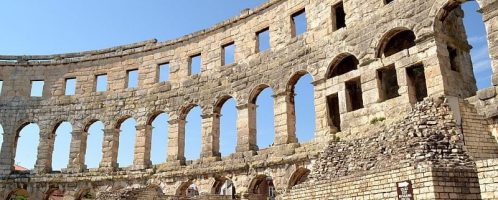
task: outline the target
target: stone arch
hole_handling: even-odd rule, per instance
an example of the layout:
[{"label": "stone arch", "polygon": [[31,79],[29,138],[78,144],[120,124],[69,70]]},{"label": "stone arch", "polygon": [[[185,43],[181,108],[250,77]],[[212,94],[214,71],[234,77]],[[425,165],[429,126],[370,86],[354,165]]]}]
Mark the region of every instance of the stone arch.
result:
[{"label": "stone arch", "polygon": [[[303,124],[298,124],[296,113],[296,107],[295,98],[297,94],[296,91],[296,87],[298,83],[303,77],[307,76],[311,77],[310,84],[314,81],[312,75],[308,71],[304,70],[300,70],[291,75],[288,82],[287,82],[284,102],[285,100],[285,113],[275,113],[276,117],[280,116],[285,117],[286,120],[276,120],[279,121],[284,121],[286,124],[276,124],[277,127],[286,126],[287,137],[287,141],[282,142],[284,143],[294,143],[298,142],[298,138],[296,132],[297,126]],[[311,104],[308,109],[314,110],[314,101],[306,102]],[[314,121],[310,123],[303,123],[311,125],[314,133],[314,127],[315,123]],[[314,98],[314,87],[312,87],[310,96]],[[281,100],[278,94],[276,104],[281,104],[277,102],[282,102],[282,98]],[[281,132],[281,130],[276,130],[276,132]],[[313,115],[312,119],[316,118]],[[299,91],[304,93],[306,91]],[[298,106],[305,106],[302,104]],[[282,106],[278,105],[276,106]]]},{"label": "stone arch", "polygon": [[35,142],[36,145],[26,145],[29,146],[31,148],[36,148],[33,150],[34,156],[34,162],[33,167],[35,163],[36,164],[38,156],[38,151],[39,141],[41,137],[42,133],[41,127],[36,123],[32,121],[23,121],[20,125],[18,129],[16,130],[16,134],[14,142],[14,152],[13,156],[15,161],[18,155],[18,151],[17,153],[19,143],[19,139],[21,136],[21,132],[27,127],[31,125],[37,126],[32,128],[37,128],[39,131],[35,138],[30,138],[31,141]]},{"label": "stone arch", "polygon": [[[69,163],[69,153],[70,149],[69,145],[71,144],[71,135],[73,130],[73,126],[71,122],[67,120],[58,120],[49,136],[49,141],[50,139],[49,146],[49,158],[50,156],[49,168],[52,169],[54,168],[54,162],[56,162],[62,160],[60,159],[65,160],[66,164],[66,168]],[[67,135],[58,135],[59,128],[64,128],[65,124],[68,124],[71,129],[68,133],[62,133],[65,134]],[[64,151],[66,151],[63,156],[65,157],[57,157],[57,155],[56,154],[54,159],[54,154],[59,153],[60,147]],[[67,145],[67,148],[62,148],[65,147],[60,145],[62,145]],[[65,139],[61,142],[63,143],[59,142],[60,139]],[[62,169],[63,167],[59,168]]]},{"label": "stone arch", "polygon": [[[217,195],[230,196],[234,197],[237,193],[236,190],[235,183],[231,181],[232,180],[226,177],[216,177],[211,189],[211,194]],[[231,191],[224,191],[222,190],[227,189]]]},{"label": "stone arch", "polygon": [[[84,125],[83,132],[87,133],[86,138],[81,138],[83,144],[83,139],[85,148],[81,151],[85,154],[83,155],[82,156],[82,163],[89,167],[89,160],[91,159],[87,159],[89,155],[96,155],[93,153],[96,153],[100,156],[94,156],[99,158],[96,163],[94,167],[99,167],[99,165],[102,159],[102,155],[103,155],[102,149],[104,142],[104,134],[103,130],[104,130],[106,126],[105,123],[100,120],[93,118],[86,120],[86,122],[82,125]],[[98,126],[100,122],[101,126],[102,124],[102,129],[100,130],[89,130],[94,126]],[[91,146],[95,148],[87,148],[87,146]],[[96,151],[97,152],[93,152],[91,151]]]},{"label": "stone arch", "polygon": [[304,182],[305,181],[306,181],[310,172],[310,170],[303,167],[300,167],[296,169],[289,178],[288,182],[288,189],[290,189],[294,186]]},{"label": "stone arch", "polygon": [[85,132],[88,132],[90,127],[96,122],[97,122],[101,121],[100,122],[102,121],[94,118],[89,119],[85,120],[85,122],[81,124],[83,124],[83,129],[81,129]]},{"label": "stone arch", "polygon": [[45,194],[45,198],[43,199],[48,200],[63,199],[64,197],[65,196],[63,191],[62,191],[58,188],[50,188],[50,190],[49,188]]},{"label": "stone arch", "polygon": [[[147,120],[146,125],[148,130],[146,133],[146,137],[150,137],[150,140],[146,138],[146,143],[150,144],[150,146],[146,148],[148,152],[152,164],[158,164],[163,162],[166,160],[168,139],[169,131],[169,117],[170,117],[168,113],[164,111],[156,111],[149,114]],[[165,158],[158,158],[163,157]]]},{"label": "stone arch", "polygon": [[[192,104],[190,103],[182,108],[179,115],[178,126],[178,130],[179,144],[180,148],[179,155],[186,158],[190,155],[192,155],[191,159],[199,159],[202,152],[202,120],[201,116],[203,115],[203,111],[202,107],[196,104]],[[190,140],[187,146],[186,139],[190,131],[194,129],[187,129],[189,113],[190,115],[197,107],[200,111],[199,116],[192,115],[196,120],[200,120],[199,129],[197,135],[193,139],[195,140]],[[184,152],[188,145],[195,148],[199,151],[199,154],[191,149],[188,155],[187,152]],[[196,153],[190,153],[194,151]]]},{"label": "stone arch", "polygon": [[[211,130],[212,144],[212,153],[220,155],[228,155],[235,152],[236,147],[237,127],[237,109],[236,111],[237,104],[237,100],[233,96],[227,95],[223,95],[219,97],[213,108],[212,125]],[[232,117],[227,119],[227,114]],[[230,131],[226,132],[228,128]],[[226,123],[231,122],[228,124]],[[225,109],[225,111],[222,110]]]},{"label": "stone arch", "polygon": [[260,175],[256,175],[251,181],[248,188],[248,193],[258,198],[276,197],[275,188],[272,177],[267,175],[261,174]]},{"label": "stone arch", "polygon": [[415,43],[416,37],[415,33],[411,29],[403,27],[398,27],[388,31],[381,39],[376,49],[376,58],[388,57],[403,50],[409,49],[417,44]]},{"label": "stone arch", "polygon": [[179,185],[176,190],[175,195],[178,196],[185,196],[187,195],[187,191],[188,187],[194,183],[193,180],[187,180],[189,181],[181,182]]},{"label": "stone arch", "polygon": [[[445,0],[434,0],[431,9],[429,13],[429,18],[434,18],[437,20],[444,20],[452,10],[464,3],[468,2],[466,1]],[[481,9],[482,9],[483,5],[489,4],[490,3],[486,3],[485,4],[486,0],[475,0]]]},{"label": "stone arch", "polygon": [[[271,122],[274,123],[274,112],[275,108],[274,101],[275,94],[273,88],[266,84],[259,84],[252,89],[249,95],[248,104],[247,103],[249,134],[249,140],[251,145],[254,144],[256,150],[260,148],[264,145],[266,149],[266,144],[262,144],[261,141],[267,141],[265,140],[261,140],[262,136],[268,137],[263,139],[271,140],[270,139],[271,136],[272,143],[264,142],[271,146],[275,141],[275,130],[268,132],[271,134],[262,134],[261,130],[258,131],[258,125],[261,125],[257,121],[261,122],[261,118],[263,115],[261,113],[262,110],[267,111],[264,114],[264,116],[271,116]],[[258,104],[258,99],[260,98],[263,91],[267,90],[267,89],[271,90],[271,97],[264,99],[262,103],[266,102],[265,106],[268,106],[268,109],[261,109],[261,104]],[[271,108],[269,108],[269,102],[268,104],[266,101],[270,101],[272,104]],[[275,125],[273,124],[271,128],[274,129]],[[268,127],[264,130],[269,130]],[[268,118],[267,120],[269,123],[270,121]],[[267,123],[266,126],[269,126]],[[259,111],[257,111],[259,107]]]},{"label": "stone arch", "polygon": [[[15,189],[9,193],[8,194],[6,200],[17,199],[16,197],[23,197],[27,199],[30,197],[30,194],[26,189],[18,188],[16,189]],[[21,199],[23,198],[18,198]]]},{"label": "stone arch", "polygon": [[[136,128],[138,121],[130,115],[126,115],[118,119],[115,128],[120,130],[117,135],[117,144],[116,144],[118,152],[117,157],[117,162],[119,167],[124,167],[123,163],[126,163],[126,166],[130,166],[134,164],[135,147],[137,140]],[[129,144],[124,147],[125,142]],[[126,127],[124,126],[129,125],[133,127]],[[123,134],[131,134],[130,136]]]},{"label": "stone arch", "polygon": [[[382,58],[377,56],[379,52],[379,48],[385,40],[385,36],[389,35],[392,32],[398,30],[412,30],[415,34],[417,38],[421,38],[429,34],[427,29],[425,29],[424,25],[416,22],[409,19],[396,19],[377,28],[379,30],[371,40],[370,47],[366,50],[371,57],[367,58],[370,59]],[[365,59],[362,55],[362,52],[350,51],[341,51],[344,52],[354,52],[354,55],[361,61]]]},{"label": "stone arch", "polygon": [[92,199],[96,198],[96,194],[94,190],[90,188],[86,188],[84,189],[80,189],[79,192],[77,192],[75,196],[75,200],[82,200],[83,198],[88,199]]},{"label": "stone arch", "polygon": [[152,125],[152,123],[159,115],[163,114],[167,114],[167,112],[163,111],[154,111],[147,115],[146,125]]},{"label": "stone arch", "polygon": [[325,78],[327,79],[347,73],[351,71],[357,70],[359,65],[359,60],[353,54],[349,53],[341,53],[335,57],[329,65]]},{"label": "stone arch", "polygon": [[129,119],[136,119],[133,116],[129,115],[123,115],[123,116],[116,118],[118,119],[113,126],[113,128],[118,129],[119,129],[123,122]]},{"label": "stone arch", "polygon": [[268,88],[272,89],[272,87],[270,85],[266,84],[260,84],[256,86],[250,91],[250,92],[248,100],[249,103],[255,104],[256,102],[256,100],[259,95],[264,89]]},{"label": "stone arch", "polygon": [[[457,1],[441,0],[434,3],[429,17],[433,20],[432,29],[436,38],[439,63],[443,74],[447,74],[452,77],[444,80],[446,84],[451,86],[457,90],[447,92],[453,96],[467,97],[476,95],[477,88],[483,88],[498,84],[497,83],[496,75],[497,67],[496,63],[497,53],[492,49],[496,49],[496,43],[493,36],[498,30],[492,23],[497,20],[491,18],[494,15],[489,13],[498,3],[489,1]],[[481,8],[481,10],[473,12],[469,12],[463,8],[467,6]],[[482,18],[469,24],[466,18],[473,19],[474,15],[481,15]],[[496,5],[487,7],[490,3]]]}]

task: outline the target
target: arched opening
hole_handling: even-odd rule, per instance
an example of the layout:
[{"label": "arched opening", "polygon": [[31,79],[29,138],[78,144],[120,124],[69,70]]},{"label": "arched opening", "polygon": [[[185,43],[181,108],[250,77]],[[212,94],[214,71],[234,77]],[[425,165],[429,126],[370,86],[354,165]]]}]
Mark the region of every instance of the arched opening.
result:
[{"label": "arched opening", "polygon": [[221,99],[215,107],[214,114],[216,115],[213,117],[219,117],[219,120],[214,119],[213,130],[213,134],[218,134],[214,132],[219,131],[219,149],[221,156],[227,156],[235,152],[237,141],[237,114],[236,103],[235,99],[229,96],[226,96]]},{"label": "arched opening", "polygon": [[197,185],[196,184],[192,184],[187,188],[186,195],[188,197],[194,197],[199,196],[199,190]]},{"label": "arched opening", "polygon": [[60,191],[62,190],[56,189],[51,189],[47,192],[47,196],[46,200],[63,200],[64,198],[64,192]]},{"label": "arched opening", "polygon": [[23,171],[28,168],[29,170],[33,169],[37,159],[37,149],[39,145],[40,130],[38,125],[34,123],[26,124],[19,129],[16,141],[15,167],[16,168],[21,170],[18,171]]},{"label": "arched opening", "polygon": [[159,113],[153,117],[150,123],[152,126],[151,150],[151,158],[152,164],[156,164],[165,163],[167,155],[168,140],[169,118],[168,114],[164,113]]},{"label": "arched opening", "polygon": [[342,75],[354,70],[358,69],[359,62],[357,58],[354,56],[350,54],[345,53],[338,56],[337,56],[331,64],[327,73],[326,77],[327,79]]},{"label": "arched opening", "polygon": [[72,137],[71,132],[72,134],[72,127],[70,123],[68,122],[64,122],[60,123],[55,127],[54,134],[55,137],[52,158],[52,169],[55,171],[59,171],[64,168],[66,168],[69,162],[69,158],[70,146]]},{"label": "arched opening", "polygon": [[416,37],[413,31],[404,29],[396,29],[391,31],[383,38],[377,57],[382,57],[380,56],[384,55],[384,57],[388,57],[404,50],[415,46],[416,45],[415,41]]},{"label": "arched opening", "polygon": [[294,125],[294,127],[290,127],[289,130],[291,133],[295,128],[295,134],[299,142],[304,142],[312,140],[314,138],[315,126],[315,121],[314,92],[314,88],[312,84],[313,78],[309,73],[305,72],[299,72],[292,77],[289,82],[288,87],[288,93],[286,101],[288,105],[287,114],[288,125]]},{"label": "arched opening", "polygon": [[473,73],[475,77],[476,81],[477,88],[480,89],[486,88],[491,86],[491,79],[492,71],[491,62],[488,43],[488,39],[484,22],[482,14],[479,10],[480,9],[478,3],[474,1],[468,1],[462,5],[464,16],[463,21],[468,41],[468,42],[473,48],[470,50],[471,60],[473,67]]},{"label": "arched opening", "polygon": [[[273,93],[272,89],[266,85],[262,85],[254,90],[252,96],[250,103],[255,105],[255,110],[250,110],[249,119],[255,123],[249,128],[255,128],[256,136],[256,143],[260,150],[261,149],[269,147],[273,144],[275,136],[274,119],[274,98],[272,97]],[[253,122],[249,122],[250,124]]]},{"label": "arched opening", "polygon": [[104,137],[104,124],[100,121],[95,121],[86,128],[84,131],[88,133],[87,140],[87,147],[91,147],[90,148],[86,148],[85,159],[85,164],[89,169],[94,168],[98,168],[102,158],[102,153],[103,155],[102,149]]},{"label": "arched opening", "polygon": [[78,200],[86,200],[95,199],[96,197],[95,192],[94,192],[90,189],[85,189],[83,190],[79,193],[75,199]]},{"label": "arched opening", "polygon": [[118,155],[117,160],[119,168],[120,167],[128,167],[132,165],[133,165],[135,144],[136,121],[132,118],[127,118],[127,119],[118,124],[120,131],[119,136]]},{"label": "arched opening", "polygon": [[6,199],[9,200],[28,200],[30,196],[29,192],[27,190],[23,189],[17,189],[9,193]]},{"label": "arched opening", "polygon": [[184,139],[185,149],[185,158],[188,160],[196,160],[200,158],[201,151],[202,145],[202,121],[201,116],[202,112],[200,106],[194,106],[187,110],[186,114],[183,119],[185,120],[185,135]]},{"label": "arched opening", "polygon": [[188,180],[190,181],[184,182],[178,187],[178,188],[176,192],[176,196],[181,196],[194,197],[199,196],[199,192],[198,188],[196,184],[194,184],[192,180]]},{"label": "arched opening", "polygon": [[308,179],[308,176],[310,172],[311,171],[305,168],[298,168],[291,176],[288,183],[288,187],[289,189],[296,185],[297,185],[304,182]]},{"label": "arched opening", "polygon": [[229,196],[233,199],[237,198],[236,197],[236,189],[234,183],[229,179],[222,177],[224,178],[218,178],[215,182],[213,186],[212,193],[213,194],[224,196]]},{"label": "arched opening", "polygon": [[264,175],[258,175],[258,176],[254,178],[251,182],[249,187],[249,191],[254,199],[273,199],[277,196],[274,183],[272,177]]}]

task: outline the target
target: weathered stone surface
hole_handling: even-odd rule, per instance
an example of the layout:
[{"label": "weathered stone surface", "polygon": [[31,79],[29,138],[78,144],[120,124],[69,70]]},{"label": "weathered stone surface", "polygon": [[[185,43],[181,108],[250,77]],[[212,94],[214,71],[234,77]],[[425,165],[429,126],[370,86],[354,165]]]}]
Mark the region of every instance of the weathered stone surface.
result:
[{"label": "weathered stone surface", "polygon": [[[4,131],[0,157],[0,198],[6,199],[15,194],[29,193],[31,199],[47,199],[51,194],[64,195],[64,199],[152,199],[186,199],[189,185],[195,184],[200,195],[197,199],[228,199],[219,195],[221,185],[230,180],[236,188],[236,197],[243,199],[264,199],[272,184],[278,199],[396,199],[396,182],[407,180],[413,181],[415,199],[494,199],[498,185],[493,178],[487,178],[493,165],[474,165],[475,161],[488,160],[495,162],[498,156],[498,146],[495,138],[498,134],[498,103],[495,88],[477,91],[468,44],[462,20],[463,11],[457,6],[465,1],[441,0],[384,1],[378,0],[353,0],[343,1],[346,27],[339,28],[335,17],[336,0],[271,0],[256,9],[244,11],[241,15],[208,29],[171,41],[160,42],[153,40],[96,51],[44,56],[0,56],[0,78],[4,86],[0,96],[0,123]],[[313,76],[315,117],[315,140],[299,144],[295,127],[294,84],[305,74]],[[37,123],[41,129],[36,168],[26,173],[13,170],[19,132],[27,123]],[[256,98],[267,86],[273,90],[275,135],[274,144],[265,150],[257,146],[256,119]],[[237,101],[237,151],[226,157],[220,157],[219,113],[223,102],[232,97]],[[169,114],[168,157],[165,163],[153,167],[150,162],[151,122],[162,111]],[[189,161],[185,160],[185,126],[187,114],[195,105],[202,109],[202,152],[199,160]],[[56,127],[63,121],[69,121],[73,126],[69,167],[61,172],[53,172],[51,164]],[[498,0],[478,0],[486,26],[495,83],[498,69]],[[132,116],[137,122],[135,152],[133,166],[121,169],[117,162],[120,122]],[[87,169],[84,162],[88,127],[98,119],[104,123],[103,157],[99,169]],[[304,8],[307,19],[307,33],[295,36],[291,16]],[[232,42],[236,44],[235,64],[223,65],[222,46]],[[271,49],[259,53],[256,33],[269,28]],[[44,80],[43,97],[29,97],[31,80]],[[200,53],[202,60],[201,73],[191,76],[189,58]],[[127,70],[139,70],[138,88],[127,88]],[[69,78],[77,79],[76,96],[64,96],[65,82]],[[169,81],[158,82],[159,64],[170,63]],[[96,92],[96,75],[108,75],[107,91]],[[440,96],[457,99],[451,108],[441,99],[430,100]]]}]

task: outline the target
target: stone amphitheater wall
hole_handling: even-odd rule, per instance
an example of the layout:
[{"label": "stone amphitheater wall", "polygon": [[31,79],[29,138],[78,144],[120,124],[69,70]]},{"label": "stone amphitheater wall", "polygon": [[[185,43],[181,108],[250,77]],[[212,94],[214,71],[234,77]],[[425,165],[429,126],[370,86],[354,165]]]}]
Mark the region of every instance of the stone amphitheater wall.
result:
[{"label": "stone amphitheater wall", "polygon": [[[381,0],[344,0],[347,27],[335,30],[333,26],[333,7],[339,0],[271,0],[258,8],[243,11],[241,15],[210,28],[172,41],[159,42],[154,40],[96,51],[43,56],[0,56],[0,79],[4,83],[0,96],[0,123],[5,131],[0,154],[0,172],[4,197],[17,188],[26,188],[35,198],[42,197],[55,186],[69,193],[92,187],[104,191],[132,185],[148,185],[156,179],[164,193],[176,195],[178,187],[185,183],[195,182],[207,194],[218,174],[232,176],[241,193],[248,193],[251,180],[262,174],[271,175],[280,194],[286,190],[293,169],[310,167],[330,140],[352,140],[371,136],[376,125],[371,124],[372,120],[384,118],[386,124],[400,120],[410,111],[414,102],[414,87],[406,70],[422,64],[428,97],[444,95],[468,100],[487,121],[491,116],[481,114],[497,112],[492,100],[496,94],[495,87],[477,92],[469,52],[471,47],[467,41],[462,22],[463,12],[457,7],[462,1],[444,0],[427,1],[421,0],[397,0],[387,4]],[[315,140],[307,143],[298,143],[294,125],[293,85],[297,79],[309,73],[313,78],[316,121]],[[260,150],[256,144],[254,100],[262,89],[268,87],[273,90],[275,109],[275,137],[273,147]],[[13,168],[19,131],[28,123],[37,123],[40,128],[40,141],[35,169],[28,174],[15,172]],[[233,97],[237,103],[237,153],[223,158],[219,154],[218,108],[227,97]],[[152,166],[150,161],[151,119],[163,112],[169,114],[168,159],[164,164]],[[184,128],[186,115],[195,105],[202,109],[202,152],[199,160],[186,162]],[[53,172],[51,167],[55,128],[63,121],[69,121],[73,127],[69,166],[61,172]],[[497,86],[498,52],[498,3],[494,0],[478,0],[488,33],[488,40],[493,68],[493,84]],[[129,116],[137,120],[134,162],[131,168],[120,168],[117,162],[117,153],[120,123]],[[99,169],[88,170],[84,164],[85,142],[89,125],[98,120],[105,123],[103,157]],[[378,74],[379,70],[394,65],[399,96],[385,101],[381,94],[383,89]],[[415,46],[386,57],[382,52],[391,39],[403,31],[413,32]],[[360,79],[363,108],[352,111],[346,87],[348,81]],[[358,68],[336,77],[328,77],[335,64],[351,54],[358,60]],[[307,18],[307,32],[297,36],[293,34],[291,15],[303,9]],[[331,120],[326,98],[335,95],[339,99],[338,110],[341,119],[340,130]],[[271,49],[257,53],[256,32],[269,27]],[[222,46],[233,42],[236,47],[234,64],[223,65]],[[190,57],[200,54],[202,59],[201,73],[192,76],[189,67]],[[29,97],[32,80],[44,80],[43,97]],[[127,88],[127,70],[137,69],[139,73],[138,89]],[[461,66],[458,72],[451,70],[448,45],[460,52],[457,63]],[[170,69],[169,81],[158,82],[158,64],[169,63]],[[108,74],[108,91],[96,92],[96,75]],[[68,96],[64,95],[65,81],[69,78],[77,78],[76,95]],[[433,197],[439,193],[435,190],[416,193]],[[414,176],[423,178],[427,175],[417,172],[406,172]],[[118,180],[115,185],[108,180]]]}]

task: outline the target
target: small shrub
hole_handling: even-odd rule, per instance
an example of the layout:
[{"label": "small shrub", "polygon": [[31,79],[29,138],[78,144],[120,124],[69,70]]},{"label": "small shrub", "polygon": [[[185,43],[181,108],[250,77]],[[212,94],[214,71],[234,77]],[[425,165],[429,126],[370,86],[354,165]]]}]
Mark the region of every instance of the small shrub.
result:
[{"label": "small shrub", "polygon": [[381,122],[385,120],[387,118],[383,117],[377,117],[373,118],[370,122],[370,124],[378,124],[376,123]]}]

